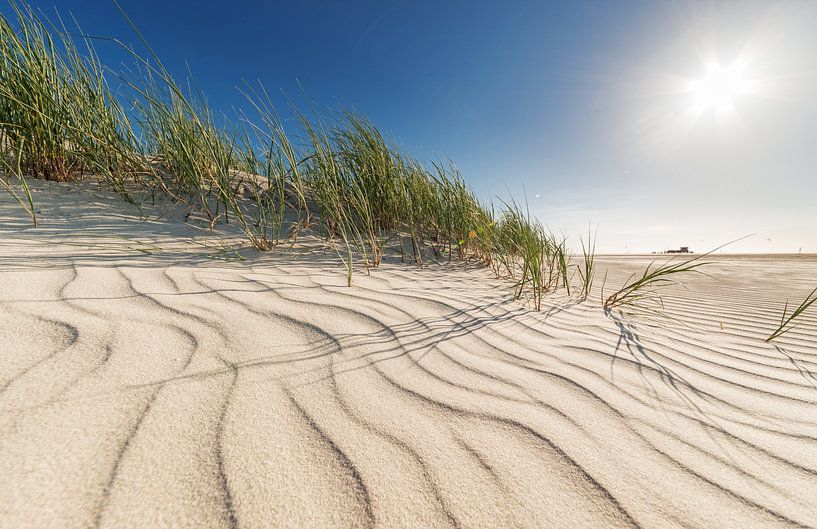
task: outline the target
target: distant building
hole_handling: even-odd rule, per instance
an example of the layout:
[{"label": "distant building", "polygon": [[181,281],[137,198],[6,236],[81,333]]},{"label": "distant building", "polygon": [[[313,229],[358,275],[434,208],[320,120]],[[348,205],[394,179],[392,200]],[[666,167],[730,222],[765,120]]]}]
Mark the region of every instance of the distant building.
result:
[{"label": "distant building", "polygon": [[666,253],[675,254],[679,253],[683,254],[692,253],[691,251],[690,253],[689,247],[683,247],[683,246],[679,248],[681,249],[675,250],[667,250]]}]

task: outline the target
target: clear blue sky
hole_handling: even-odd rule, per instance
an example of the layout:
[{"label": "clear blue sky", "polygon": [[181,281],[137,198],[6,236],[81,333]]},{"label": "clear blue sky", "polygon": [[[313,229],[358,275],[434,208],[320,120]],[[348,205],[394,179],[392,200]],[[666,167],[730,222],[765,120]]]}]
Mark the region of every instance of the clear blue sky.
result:
[{"label": "clear blue sky", "polygon": [[[394,139],[423,158],[451,157],[477,193],[485,199],[525,191],[532,210],[554,230],[585,231],[588,221],[600,224],[599,248],[604,251],[649,251],[685,245],[701,250],[751,232],[760,234],[734,248],[752,251],[817,251],[817,30],[817,3],[722,2],[430,2],[284,2],[120,0],[125,9],[166,64],[182,78],[187,64],[213,107],[227,111],[244,103],[235,88],[242,80],[261,80],[270,92],[299,93],[298,81],[319,106],[343,105],[363,112]],[[111,1],[63,0],[57,5],[62,16],[72,12],[87,33],[136,42],[136,38]],[[112,46],[100,43],[97,49],[105,62],[115,63],[123,57]],[[54,1],[32,2],[51,15]]]}]

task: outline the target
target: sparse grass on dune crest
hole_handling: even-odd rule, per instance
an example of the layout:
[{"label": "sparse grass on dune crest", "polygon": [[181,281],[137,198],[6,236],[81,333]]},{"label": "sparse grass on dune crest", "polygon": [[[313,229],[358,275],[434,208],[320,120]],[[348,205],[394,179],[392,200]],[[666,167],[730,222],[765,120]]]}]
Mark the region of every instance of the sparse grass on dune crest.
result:
[{"label": "sparse grass on dune crest", "polygon": [[[217,118],[200,92],[177,82],[126,14],[122,13],[147,51],[144,56],[115,39],[105,38],[131,53],[136,66],[130,74],[119,73],[125,94],[115,94],[108,88],[104,69],[92,45],[93,36],[74,37],[62,26],[47,22],[27,6],[11,1],[14,23],[0,18],[0,82],[0,125],[2,132],[3,185],[34,218],[33,199],[24,177],[71,181],[89,177],[105,183],[133,202],[162,194],[214,228],[221,223],[236,222],[256,250],[270,250],[305,228],[324,237],[343,261],[350,285],[356,264],[368,269],[379,266],[388,249],[396,249],[405,258],[404,243],[408,240],[412,259],[419,265],[429,256],[436,260],[475,259],[490,266],[497,276],[516,282],[515,297],[530,291],[534,306],[540,309],[543,295],[562,287],[570,294],[570,258],[565,241],[552,236],[535,217],[512,201],[501,212],[480,202],[451,162],[422,163],[391,142],[365,117],[348,110],[332,116],[316,112],[309,117],[293,108],[297,121],[288,131],[265,90],[247,85],[240,90],[250,107],[232,119]],[[16,177],[21,185],[13,187],[7,178]]]},{"label": "sparse grass on dune crest", "polygon": [[[242,121],[246,126],[243,131],[243,148],[239,150],[244,159],[244,193],[237,193],[251,199],[249,207],[243,208],[234,200],[233,208],[244,231],[258,250],[268,250],[278,245],[284,236],[294,243],[299,227],[310,225],[311,211],[305,195],[302,175],[303,155],[298,147],[290,140],[283,123],[263,85],[257,91],[248,85],[241,92],[252,107],[257,117],[255,122],[242,111]],[[288,212],[294,212],[295,217],[288,234],[283,234]]]},{"label": "sparse grass on dune crest", "polygon": [[311,143],[308,156],[304,156],[303,187],[316,204],[319,222],[328,239],[340,238],[345,247],[344,257],[349,271],[354,254],[360,255],[366,268],[379,266],[388,245],[398,245],[402,256],[404,237],[411,242],[413,259],[418,263],[423,262],[422,248],[429,246],[436,258],[476,258],[487,261],[488,251],[479,236],[491,215],[478,201],[454,167],[442,164],[423,165],[387,142],[379,131],[366,118],[345,111],[341,118],[329,124],[320,119],[311,122],[302,115],[301,121]]},{"label": "sparse grass on dune crest", "polygon": [[161,88],[151,86],[150,91],[144,91],[145,99],[137,104],[139,123],[144,135],[144,148],[155,155],[156,181],[166,193],[204,215],[210,223],[216,223],[223,217],[224,222],[228,222],[232,197],[235,193],[233,173],[239,164],[240,157],[235,139],[223,129],[215,124],[213,115],[205,104],[195,104],[172,91],[162,94]]},{"label": "sparse grass on dune crest", "polygon": [[238,131],[228,132],[227,126],[219,126],[203,95],[191,87],[186,90],[179,84],[126,13],[116,4],[148,52],[145,57],[136,53],[132,47],[125,47],[135,60],[137,75],[124,80],[132,92],[132,103],[136,121],[142,134],[138,148],[155,163],[150,164],[151,173],[154,178],[152,184],[176,200],[203,214],[213,226],[223,217],[224,222],[228,222],[229,210],[236,191],[233,176],[235,167],[247,158],[241,156],[236,138]]},{"label": "sparse grass on dune crest", "polygon": [[541,309],[543,295],[563,287],[570,296],[570,279],[568,274],[570,257],[567,250],[565,238],[560,239],[548,232],[539,220],[532,216],[527,208],[523,209],[518,203],[511,201],[499,215],[499,219],[494,222],[490,220],[493,214],[489,214],[484,210],[485,216],[476,237],[480,252],[491,265],[497,276],[513,280],[516,285],[515,297],[519,299],[525,291],[530,292],[534,306],[537,310]]}]

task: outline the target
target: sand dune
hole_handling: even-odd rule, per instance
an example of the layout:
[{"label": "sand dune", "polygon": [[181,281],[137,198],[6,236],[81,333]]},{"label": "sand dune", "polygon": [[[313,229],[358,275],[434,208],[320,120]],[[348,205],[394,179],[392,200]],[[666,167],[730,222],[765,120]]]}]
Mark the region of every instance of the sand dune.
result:
[{"label": "sand dune", "polygon": [[[596,301],[580,303],[552,296],[539,314],[509,299],[508,286],[483,269],[438,265],[419,270],[392,257],[370,275],[357,274],[351,289],[333,256],[310,247],[234,260],[213,237],[173,220],[142,222],[132,207],[101,197],[79,211],[73,204],[89,199],[87,192],[39,184],[42,225],[34,230],[6,196],[0,207],[0,528],[158,527],[268,528],[273,527],[817,527],[817,313],[805,314],[802,325],[771,345],[764,343],[787,297],[805,296],[817,280],[817,257],[717,257],[707,272],[667,295],[667,311],[681,322],[656,326],[642,319],[606,316]],[[598,264],[608,271],[608,288],[649,262],[650,257],[603,257]]]}]

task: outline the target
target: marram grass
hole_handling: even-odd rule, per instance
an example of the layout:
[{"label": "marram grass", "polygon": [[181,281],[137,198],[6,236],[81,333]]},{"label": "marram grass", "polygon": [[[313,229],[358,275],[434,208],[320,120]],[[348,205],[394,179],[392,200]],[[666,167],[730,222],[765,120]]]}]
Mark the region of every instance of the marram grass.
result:
[{"label": "marram grass", "polygon": [[[306,230],[323,237],[343,261],[349,285],[355,269],[378,267],[390,248],[396,248],[404,259],[407,242],[412,260],[476,260],[488,266],[498,276],[514,283],[516,299],[528,293],[536,310],[541,308],[544,295],[562,289],[570,296],[572,277],[579,276],[572,290],[586,300],[593,286],[595,238],[582,239],[582,258],[575,268],[564,237],[555,236],[512,198],[499,209],[478,200],[454,165],[448,162],[422,163],[390,141],[368,119],[355,112],[305,114],[293,107],[295,122],[284,125],[264,87],[245,84],[240,91],[249,106],[231,119],[213,112],[200,92],[178,82],[123,12],[147,52],[143,55],[115,39],[102,39],[123,47],[132,55],[136,67],[130,72],[113,72],[103,66],[92,44],[97,39],[83,35],[79,27],[71,35],[63,23],[53,24],[22,3],[10,0],[13,21],[0,16],[0,183],[36,221],[34,199],[26,178],[71,181],[92,177],[134,202],[163,195],[215,228],[221,224],[236,223],[256,250],[271,250]],[[648,292],[680,273],[695,271],[705,263],[696,260],[650,268],[603,301],[606,309],[636,305],[650,298]],[[112,75],[122,86],[114,93],[107,81]]]},{"label": "marram grass", "polygon": [[790,331],[796,327],[796,323],[794,320],[801,316],[809,307],[817,301],[817,286],[797,307],[793,309],[791,313],[788,312],[789,306],[788,300],[786,301],[779,325],[765,340],[767,343]]}]

